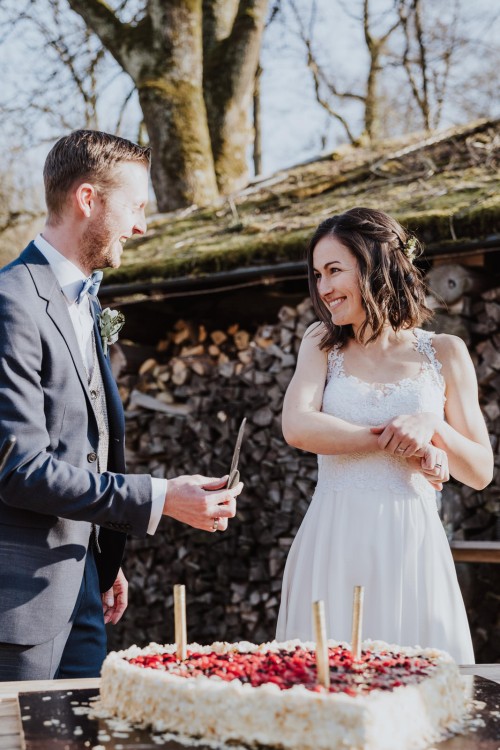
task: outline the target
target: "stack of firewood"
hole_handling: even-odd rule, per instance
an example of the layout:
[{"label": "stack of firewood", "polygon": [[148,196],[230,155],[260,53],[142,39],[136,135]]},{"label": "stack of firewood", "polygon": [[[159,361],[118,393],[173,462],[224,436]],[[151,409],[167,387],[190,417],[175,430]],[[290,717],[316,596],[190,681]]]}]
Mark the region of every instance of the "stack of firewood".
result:
[{"label": "stack of firewood", "polygon": [[[448,508],[454,509],[448,515],[452,521],[453,537],[457,539],[476,540],[500,540],[500,286],[475,296],[467,297],[463,315],[470,327],[472,345],[469,349],[476,368],[481,406],[486,422],[495,457],[495,471],[492,483],[481,493],[457,484],[447,486],[444,495],[445,502],[449,498]],[[500,657],[500,588],[499,565],[463,565],[461,580],[474,639],[477,661],[498,661]]]},{"label": "stack of firewood", "polygon": [[[473,297],[465,297],[461,319],[467,324],[473,344],[469,348],[475,367],[479,385],[480,402],[495,453],[496,469],[500,467],[500,286]],[[492,484],[483,491],[479,492],[452,482],[446,486],[443,493],[445,521],[449,532],[455,539],[476,539],[483,540],[500,539],[500,471],[496,471]]]},{"label": "stack of firewood", "polygon": [[[120,648],[132,643],[172,642],[174,632],[172,587],[176,582],[187,585],[188,639],[207,643],[217,639],[263,641],[274,637],[284,563],[292,541],[310,502],[317,476],[316,457],[287,446],[281,433],[281,412],[284,393],[293,374],[300,340],[315,316],[308,300],[294,308],[282,307],[276,324],[261,326],[254,334],[232,325],[223,330],[213,330],[182,320],[141,364],[137,373],[126,372],[118,380],[126,410],[129,470],[165,477],[194,473],[218,477],[228,473],[238,427],[244,415],[248,420],[239,466],[245,489],[239,500],[237,516],[225,533],[208,533],[190,529],[170,519],[163,519],[155,536],[129,542],[125,567],[131,584],[129,610],[122,622],[111,631],[111,645]],[[471,352],[477,368],[483,406],[498,458],[500,439],[500,288],[470,297],[462,310],[473,341]],[[500,539],[500,471],[491,486],[481,494],[450,481],[443,492],[443,520],[450,537],[470,539]],[[471,582],[466,593],[475,626],[476,656],[491,662],[500,655],[500,626],[496,629],[491,617],[491,596],[499,598],[500,591],[491,591],[491,581],[478,586],[478,572],[465,571]],[[496,653],[488,652],[487,637],[494,635],[499,643]]]},{"label": "stack of firewood", "polygon": [[238,512],[227,532],[211,534],[194,530],[165,518],[155,536],[129,542],[126,566],[131,586],[131,610],[112,637],[115,644],[154,640],[167,641],[173,638],[172,584],[186,583],[189,638],[205,642],[217,639],[246,639],[259,642],[274,637],[284,563],[293,538],[310,501],[317,476],[316,457],[287,446],[281,434],[281,412],[284,393],[293,373],[300,341],[314,316],[308,301],[295,308],[282,307],[277,325],[263,325],[253,335],[235,325],[213,332],[180,320],[166,340],[159,342],[155,356],[144,360],[137,375],[126,374],[118,381],[126,408],[129,470],[167,477],[188,473],[221,476],[228,473],[237,430],[244,415],[248,420],[240,460],[240,470],[245,489],[238,502]]}]

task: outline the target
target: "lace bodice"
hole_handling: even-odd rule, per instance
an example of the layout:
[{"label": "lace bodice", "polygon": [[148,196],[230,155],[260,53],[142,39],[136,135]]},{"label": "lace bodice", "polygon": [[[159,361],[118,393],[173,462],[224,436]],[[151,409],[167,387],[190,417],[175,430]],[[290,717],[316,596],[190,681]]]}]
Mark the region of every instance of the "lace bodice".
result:
[{"label": "lace bodice", "polygon": [[[374,426],[384,424],[398,415],[431,412],[443,417],[445,398],[445,384],[432,342],[432,333],[415,328],[415,349],[423,355],[420,372],[414,378],[405,378],[393,383],[369,383],[346,373],[344,369],[344,354],[337,347],[329,352],[327,378],[321,410],[354,424]],[[386,490],[407,495],[408,493],[428,496],[436,494],[431,486],[421,474],[411,471],[405,459],[378,452],[374,453],[360,453],[318,457],[319,476],[317,486],[333,490],[374,489]]]}]

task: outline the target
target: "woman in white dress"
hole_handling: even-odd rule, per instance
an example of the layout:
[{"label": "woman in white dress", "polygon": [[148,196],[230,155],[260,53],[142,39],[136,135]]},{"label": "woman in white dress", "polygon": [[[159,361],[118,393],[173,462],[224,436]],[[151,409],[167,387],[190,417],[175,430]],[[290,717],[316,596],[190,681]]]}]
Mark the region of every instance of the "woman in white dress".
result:
[{"label": "woman in white dress", "polygon": [[436,492],[450,476],[480,491],[492,480],[493,456],[485,424],[479,406],[476,373],[464,342],[455,336],[431,334],[417,327],[431,315],[425,304],[424,285],[412,262],[420,245],[393,219],[383,212],[358,207],[323,222],[314,233],[308,252],[310,292],[319,321],[309,327],[302,342],[295,373],[285,396],[282,428],[288,444],[318,454],[319,474],[314,497],[290,551],[285,571],[277,632],[278,640],[313,639],[311,602],[324,599],[328,638],[351,640],[352,591],[355,585],[365,586],[363,636],[398,644],[442,648],[460,663],[473,663],[474,658],[469,628],[449,546],[437,511]]}]

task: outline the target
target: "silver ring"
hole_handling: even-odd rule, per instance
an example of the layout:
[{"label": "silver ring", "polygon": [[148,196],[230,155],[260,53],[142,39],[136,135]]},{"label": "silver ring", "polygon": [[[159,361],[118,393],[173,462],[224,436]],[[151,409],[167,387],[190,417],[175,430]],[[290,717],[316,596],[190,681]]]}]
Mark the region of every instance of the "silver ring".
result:
[{"label": "silver ring", "polygon": [[213,520],[213,525],[212,527],[213,531],[217,531],[218,530],[219,522],[219,518],[217,517],[216,516]]},{"label": "silver ring", "polygon": [[405,450],[405,448],[399,448],[399,446],[396,450],[397,453],[403,453]]},{"label": "silver ring", "polygon": [[440,464],[435,464],[435,468],[440,468],[443,466]]}]

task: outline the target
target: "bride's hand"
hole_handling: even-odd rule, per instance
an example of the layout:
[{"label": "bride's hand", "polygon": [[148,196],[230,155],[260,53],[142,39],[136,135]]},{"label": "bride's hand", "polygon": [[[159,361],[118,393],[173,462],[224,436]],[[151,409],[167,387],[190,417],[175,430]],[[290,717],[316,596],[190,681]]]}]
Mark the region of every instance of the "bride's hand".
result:
[{"label": "bride's hand", "polygon": [[379,448],[393,455],[404,458],[409,458],[425,450],[430,443],[436,431],[438,416],[432,413],[423,412],[418,414],[410,415],[399,415],[386,424],[371,428],[371,433],[379,435],[378,442]]},{"label": "bride's hand", "polygon": [[429,444],[426,449],[424,455],[421,459],[421,467],[423,472],[430,476],[435,476],[439,481],[444,482],[449,481],[450,477],[447,452],[431,444]]},{"label": "bride's hand", "polygon": [[423,455],[410,457],[407,461],[414,470],[419,471],[430,483],[436,490],[442,491],[443,483],[448,481],[450,477],[448,463],[448,457],[445,451],[429,443],[423,452]]}]

